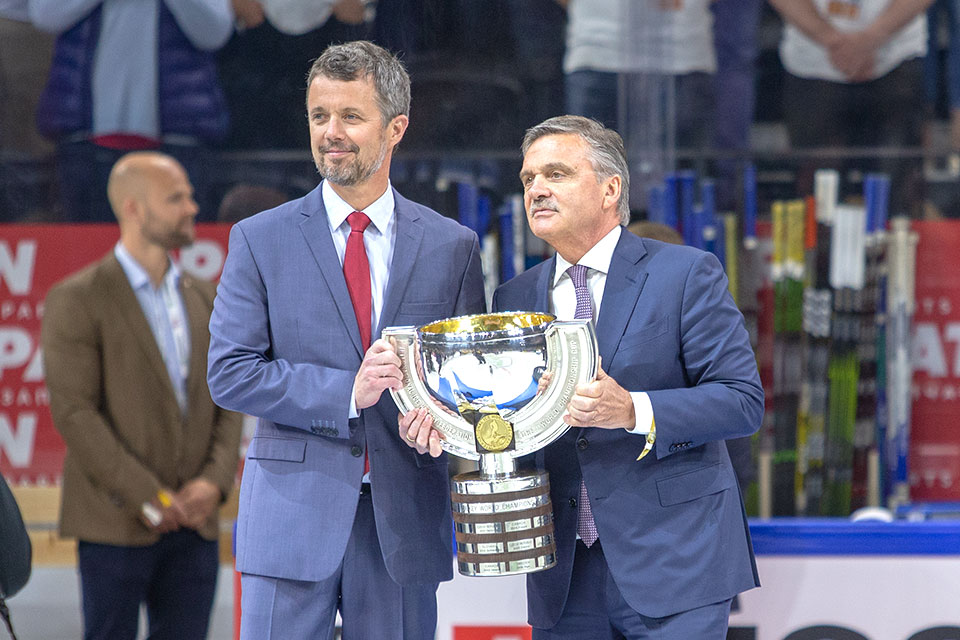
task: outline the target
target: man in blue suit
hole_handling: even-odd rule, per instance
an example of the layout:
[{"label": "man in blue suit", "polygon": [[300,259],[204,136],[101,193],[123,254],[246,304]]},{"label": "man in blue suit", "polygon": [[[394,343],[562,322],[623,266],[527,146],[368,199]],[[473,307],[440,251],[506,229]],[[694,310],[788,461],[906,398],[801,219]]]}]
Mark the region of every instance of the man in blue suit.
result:
[{"label": "man in blue suit", "polygon": [[[235,224],[212,318],[208,381],[216,403],[259,417],[256,433],[249,446],[241,486],[237,534],[237,568],[242,574],[241,637],[247,640],[332,638],[337,610],[342,615],[344,639],[432,640],[436,632],[436,585],[452,577],[451,536],[446,458],[419,455],[405,445],[394,402],[384,391],[401,385],[400,359],[386,340],[371,341],[385,326],[418,325],[449,316],[482,312],[485,308],[477,235],[437,213],[403,198],[389,184],[391,154],[407,129],[410,97],[409,79],[401,64],[388,52],[365,41],[329,47],[314,63],[308,78],[307,103],[312,154],[324,181],[308,195]],[[420,416],[410,411],[406,423]]]},{"label": "man in blue suit", "polygon": [[[594,121],[574,115],[550,119],[528,130],[523,143],[524,160],[520,175],[530,229],[556,249],[557,255],[499,287],[494,297],[494,309],[548,311],[562,318],[590,318],[595,322],[602,367],[595,381],[578,386],[564,420],[572,427],[563,437],[536,454],[536,463],[550,473],[558,562],[555,568],[527,576],[528,614],[535,639],[724,640],[732,596],[759,584],[740,493],[724,440],[753,434],[761,424],[764,397],[742,317],[727,291],[727,281],[715,256],[692,248],[639,238],[621,227],[629,220],[627,160],[620,135]],[[423,451],[429,420],[414,420],[417,450]]]}]

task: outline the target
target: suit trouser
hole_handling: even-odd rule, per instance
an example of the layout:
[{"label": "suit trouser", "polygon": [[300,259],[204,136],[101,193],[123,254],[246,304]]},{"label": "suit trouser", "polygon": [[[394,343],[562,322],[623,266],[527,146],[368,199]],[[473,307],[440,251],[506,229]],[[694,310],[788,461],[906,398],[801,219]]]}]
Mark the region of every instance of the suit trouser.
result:
[{"label": "suit trouser", "polygon": [[[714,91],[713,148],[722,151],[748,152],[750,147],[750,134],[755,108],[756,61],[759,54],[757,35],[763,0],[716,0],[710,4],[713,15],[713,32],[717,66],[713,79]],[[714,170],[717,183],[717,209],[722,210],[737,210],[738,167],[744,161],[730,158],[718,158]]]},{"label": "suit trouser", "polygon": [[204,540],[195,531],[185,530],[164,535],[157,543],[144,547],[127,547],[92,543],[80,541],[78,545],[78,565],[81,581],[84,640],[132,640],[136,637],[141,603],[145,603],[147,608],[149,640],[202,640],[206,637],[214,596],[219,565],[218,542]]},{"label": "suit trouser", "polygon": [[[242,573],[241,618],[241,640],[329,640],[333,638],[337,611],[342,615],[342,640],[434,640],[437,615],[436,595],[437,584],[398,585],[390,576],[385,567],[377,535],[371,496],[367,492],[361,494],[353,527],[341,565],[330,577],[318,582],[300,581]],[[315,532],[303,531],[295,535],[316,535],[318,544],[323,544],[322,537]]]},{"label": "suit trouser", "polygon": [[727,600],[663,618],[653,618],[642,615],[628,605],[611,576],[599,541],[588,548],[578,539],[576,546],[575,557],[570,589],[565,607],[557,624],[549,629],[534,628],[532,638],[536,640],[725,640],[731,601]]}]

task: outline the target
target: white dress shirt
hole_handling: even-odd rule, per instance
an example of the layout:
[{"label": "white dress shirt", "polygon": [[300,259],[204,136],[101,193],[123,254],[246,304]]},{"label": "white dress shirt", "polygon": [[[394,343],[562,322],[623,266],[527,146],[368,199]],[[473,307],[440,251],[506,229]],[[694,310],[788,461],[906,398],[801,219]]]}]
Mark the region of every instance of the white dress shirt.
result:
[{"label": "white dress shirt", "polygon": [[[578,263],[588,267],[587,284],[592,298],[594,314],[593,321],[596,324],[598,318],[606,280],[613,254],[619,240],[622,230],[621,226],[616,226],[585,254]],[[550,295],[550,310],[559,320],[574,319],[576,306],[576,297],[573,283],[566,271],[572,265],[557,253],[553,285]],[[646,392],[629,392],[634,404],[636,419],[635,427],[628,432],[644,436],[650,431],[653,420],[652,405]]]},{"label": "white dress shirt", "polygon": [[[394,251],[396,232],[395,202],[392,188],[389,183],[383,195],[362,211],[370,218],[371,222],[363,234],[365,249],[371,273],[371,339],[374,340],[380,314],[382,310],[389,277],[389,269]],[[321,193],[332,237],[341,266],[343,264],[350,227],[347,218],[355,209],[340,197],[334,190],[328,181],[324,180],[321,186]],[[355,387],[350,399],[349,418],[356,418],[360,414],[355,407]]]}]

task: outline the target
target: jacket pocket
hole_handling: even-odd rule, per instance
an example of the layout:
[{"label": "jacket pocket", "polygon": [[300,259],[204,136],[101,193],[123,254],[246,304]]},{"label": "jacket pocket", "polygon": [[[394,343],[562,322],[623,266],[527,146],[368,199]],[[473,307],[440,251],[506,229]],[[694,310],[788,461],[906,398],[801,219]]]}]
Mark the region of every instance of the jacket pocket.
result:
[{"label": "jacket pocket", "polygon": [[306,442],[296,439],[259,436],[252,438],[247,454],[247,459],[257,459],[276,460],[302,463],[305,458]]},{"label": "jacket pocket", "polygon": [[657,487],[661,506],[666,507],[687,502],[732,488],[735,480],[732,473],[724,473],[724,467],[720,464],[714,464],[703,468],[658,480]]}]

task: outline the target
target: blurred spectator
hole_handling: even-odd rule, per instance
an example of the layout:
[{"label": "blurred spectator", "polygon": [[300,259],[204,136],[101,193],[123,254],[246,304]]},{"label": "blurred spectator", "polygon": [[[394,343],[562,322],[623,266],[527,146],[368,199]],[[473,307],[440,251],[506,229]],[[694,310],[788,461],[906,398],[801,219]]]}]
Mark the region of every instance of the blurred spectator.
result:
[{"label": "blurred spectator", "polygon": [[[425,6],[429,0],[376,0],[376,6],[372,40],[376,42],[386,49],[403,56],[417,51],[422,45],[422,38],[423,32],[429,29],[424,18]],[[433,0],[433,2],[447,2],[447,0]]]},{"label": "blurred spectator", "polygon": [[217,56],[221,79],[231,113],[231,126],[226,146],[235,149],[301,149],[309,144],[308,128],[304,115],[306,89],[303,71],[329,44],[367,38],[367,0],[230,0],[237,17],[237,31]]},{"label": "blurred spectator", "polygon": [[[923,58],[927,48],[926,10],[932,0],[770,0],[786,22],[780,49],[781,58],[787,73],[784,90],[785,118],[791,143],[796,148],[831,147],[919,147],[922,143],[924,113],[923,94]],[[918,158],[844,163],[847,168],[884,171],[892,176],[891,213],[918,215],[922,197],[922,164]],[[801,170],[799,189],[803,193],[811,193],[813,169],[831,164],[822,160]]]},{"label": "blurred spectator", "polygon": [[41,132],[57,141],[61,195],[66,219],[77,221],[109,221],[114,219],[104,195],[110,167],[128,150],[160,149],[181,161],[193,179],[202,216],[213,217],[205,176],[208,144],[220,141],[228,130],[228,114],[219,87],[212,53],[226,42],[233,28],[233,12],[226,0],[29,0],[30,18],[38,28],[58,34],[49,80],[36,115]]},{"label": "blurred spectator", "polygon": [[506,6],[509,18],[509,28],[516,67],[514,71],[523,85],[520,108],[523,131],[547,118],[563,114],[564,81],[562,64],[564,53],[564,32],[566,24],[566,14],[562,5],[555,0],[508,0]]},{"label": "blurred spectator", "polygon": [[51,144],[38,134],[34,121],[36,106],[48,73],[53,49],[53,37],[39,31],[29,21],[28,0],[0,0],[0,149],[40,156],[52,150]]},{"label": "blurred spectator", "polygon": [[[931,118],[936,117],[940,94],[940,69],[943,69],[943,84],[947,114],[950,124],[949,149],[953,151],[960,150],[960,0],[934,0],[928,11],[928,51],[925,61],[926,96],[931,109],[927,110]],[[941,66],[941,37],[944,33],[947,37],[945,55]],[[935,150],[944,150],[933,140],[927,140]]]},{"label": "blurred spectator", "polygon": [[[550,54],[545,52],[562,46],[562,33],[547,21],[552,11],[562,15],[562,10],[552,5],[553,0],[519,0],[518,12],[537,26],[522,35],[526,40],[524,53],[516,47],[512,37],[514,10],[511,0],[421,0],[413,56],[408,50],[403,58],[409,70],[412,84],[411,122],[402,144],[404,150],[434,153],[438,151],[511,148],[523,133],[521,104],[540,90],[554,71],[537,66]],[[525,55],[544,56],[537,61],[529,60]],[[381,20],[381,8],[378,3],[378,24]],[[560,40],[550,41],[551,35]]]},{"label": "blurred spectator", "polygon": [[52,192],[53,173],[52,144],[37,132],[35,122],[36,107],[48,73],[53,50],[53,37],[36,29],[29,21],[28,0],[0,0],[0,222],[25,222],[27,217],[35,219],[55,219]]},{"label": "blurred spectator", "polygon": [[564,67],[566,78],[566,105],[568,113],[592,117],[628,137],[633,128],[642,128],[645,124],[639,105],[646,101],[620,91],[625,84],[618,74],[651,74],[670,76],[674,81],[674,92],[664,97],[667,110],[675,114],[675,145],[682,148],[704,148],[711,142],[713,102],[712,78],[716,65],[709,0],[658,0],[650,2],[637,2],[633,0],[568,0],[568,26]]},{"label": "blurred spectator", "polygon": [[271,187],[241,183],[233,186],[224,196],[218,209],[217,221],[225,223],[235,223],[259,212],[274,208],[290,199],[281,191]]},{"label": "blurred spectator", "polygon": [[[763,1],[759,0],[714,0],[711,5],[714,19],[713,30],[717,67],[714,79],[714,124],[713,147],[720,151],[746,153],[750,147],[750,131],[754,116],[756,71],[758,52],[757,32]],[[721,158],[716,162],[717,204],[720,210],[734,210],[736,206],[736,188],[739,162],[728,158]]]},{"label": "blurred spectator", "polygon": [[143,603],[146,607],[150,638],[201,640],[206,637],[219,567],[218,540],[220,533],[218,510],[231,491],[237,470],[241,417],[213,404],[206,382],[208,325],[216,287],[178,270],[169,253],[193,242],[196,207],[187,173],[173,158],[152,151],[124,155],[109,175],[108,196],[119,223],[120,240],[106,257],[55,285],[48,293],[40,338],[54,424],[66,444],[60,519],[60,535],[78,538],[77,552],[85,640],[134,640]]}]

